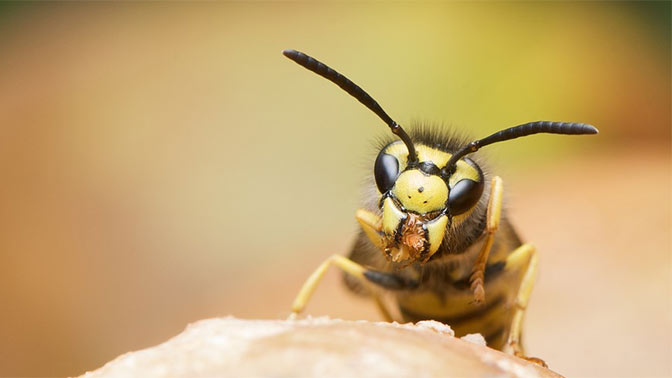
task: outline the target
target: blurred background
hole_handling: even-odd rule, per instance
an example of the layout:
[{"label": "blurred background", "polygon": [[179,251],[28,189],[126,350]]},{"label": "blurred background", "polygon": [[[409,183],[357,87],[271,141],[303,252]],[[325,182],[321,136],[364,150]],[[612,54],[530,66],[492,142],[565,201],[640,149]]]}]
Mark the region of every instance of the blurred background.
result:
[{"label": "blurred background", "polygon": [[[212,317],[283,318],[304,278],[331,253],[347,253],[358,229],[353,215],[362,198],[361,182],[372,173],[375,139],[389,133],[381,121],[340,89],[282,57],[281,49],[297,48],[338,69],[371,93],[396,120],[407,126],[413,120],[436,122],[478,138],[505,127],[540,119],[587,122],[599,127],[598,137],[536,136],[487,148],[492,171],[503,177],[510,215],[524,239],[534,242],[540,251],[540,272],[526,320],[527,352],[545,359],[554,370],[569,376],[671,376],[670,141],[671,119],[670,2],[495,3],[479,2],[435,4],[171,3],[0,4],[0,376],[58,376],[83,374],[126,352],[155,345],[181,332],[189,322]],[[348,294],[339,282],[340,273],[330,272],[308,308],[308,313],[351,319],[380,319],[371,303]]]}]

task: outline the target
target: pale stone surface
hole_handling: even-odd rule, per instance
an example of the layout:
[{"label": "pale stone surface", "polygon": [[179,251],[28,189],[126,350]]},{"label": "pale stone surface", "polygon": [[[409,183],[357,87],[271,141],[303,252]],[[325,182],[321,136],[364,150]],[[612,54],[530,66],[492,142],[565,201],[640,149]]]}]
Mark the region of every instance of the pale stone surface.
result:
[{"label": "pale stone surface", "polygon": [[551,371],[525,361],[468,341],[455,338],[449,326],[429,320],[416,325],[378,322],[336,320],[323,317],[290,321],[272,320],[245,320],[228,317],[204,320],[189,325],[185,331],[160,345],[143,350],[122,355],[96,371],[85,373],[84,378],[139,377],[155,378],[166,377],[303,377],[307,376],[328,377],[360,376],[375,377],[405,376],[435,377],[458,376],[517,377],[560,377]]},{"label": "pale stone surface", "polygon": [[468,334],[460,338],[463,340],[474,343],[475,344],[483,346],[486,346],[486,341],[484,337],[479,333],[475,333],[477,334]]}]

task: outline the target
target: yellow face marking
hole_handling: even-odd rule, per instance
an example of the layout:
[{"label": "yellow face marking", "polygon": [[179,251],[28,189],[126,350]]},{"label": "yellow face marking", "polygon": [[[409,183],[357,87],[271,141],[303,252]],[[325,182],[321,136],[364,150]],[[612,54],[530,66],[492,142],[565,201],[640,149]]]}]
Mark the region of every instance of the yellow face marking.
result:
[{"label": "yellow face marking", "polygon": [[478,171],[468,163],[462,160],[458,160],[456,167],[456,171],[453,174],[449,179],[449,184],[451,188],[458,182],[463,179],[470,179],[474,181],[478,181],[480,179]]},{"label": "yellow face marking", "polygon": [[[406,146],[400,140],[391,144],[385,149],[385,153],[396,157],[399,162],[400,171],[403,171],[407,165],[408,155],[408,150]],[[416,145],[416,153],[418,148],[420,145]]]},{"label": "yellow face marking", "polygon": [[[398,183],[406,171],[399,176],[395,185],[400,185],[392,190],[398,192],[394,194],[402,203],[406,209],[416,211],[420,213],[425,213],[441,209],[434,206],[429,206],[423,203],[425,199],[423,199],[418,203],[414,201],[409,201],[408,195],[412,188],[408,183]],[[443,168],[452,155],[452,154],[421,144],[415,145],[418,156],[420,162],[430,161],[440,169]],[[463,160],[459,160],[456,165],[456,169],[449,179],[449,186],[452,187],[458,182],[463,179],[470,179],[476,181],[481,179],[478,170]],[[406,169],[408,152],[406,147],[400,140],[391,144],[385,149],[385,153],[390,154],[398,159],[402,173]],[[452,221],[452,227],[456,227],[464,219],[469,215],[470,211],[464,213],[454,217]],[[406,181],[410,181],[411,177],[406,177]],[[441,189],[439,189],[438,194],[441,195]],[[423,187],[426,191],[430,188]],[[402,194],[406,194],[405,200]],[[416,186],[416,195],[417,191],[418,186]],[[408,202],[414,202],[412,205]]]},{"label": "yellow face marking", "polygon": [[443,215],[425,224],[426,229],[428,234],[429,248],[429,256],[433,255],[438,249],[442,242],[443,237],[444,237],[448,219],[447,215]]},{"label": "yellow face marking", "polygon": [[402,203],[404,209],[423,214],[439,210],[444,208],[448,197],[448,189],[445,183],[440,177],[433,175],[428,175],[416,169],[412,169],[402,173],[397,179],[391,193]]},{"label": "yellow face marking", "polygon": [[418,152],[418,157],[420,162],[425,161],[429,161],[433,162],[436,166],[440,168],[444,167],[452,155],[443,151],[425,146],[426,145],[418,145],[416,148]]},{"label": "yellow face marking", "polygon": [[387,197],[385,200],[383,206],[382,227],[382,231],[388,236],[393,236],[402,220],[407,216],[395,206],[391,198]]},{"label": "yellow face marking", "polygon": [[[427,146],[420,144],[416,144],[415,146],[419,161],[422,162],[428,161],[434,163],[439,169],[443,168],[450,158],[452,154]],[[480,178],[477,170],[469,164],[463,160],[459,160],[456,166],[456,170],[449,180],[450,187],[454,186],[459,180],[466,178],[476,181]],[[403,142],[399,141],[391,144],[385,149],[385,153],[395,156],[399,162],[401,172],[406,168],[407,164],[408,151]]]},{"label": "yellow face marking", "polygon": [[[431,161],[440,168],[444,166],[450,158],[451,154],[420,144],[416,144],[415,146],[419,161]],[[392,143],[386,149],[385,153],[395,156],[400,163],[400,167],[403,171],[407,164],[408,150],[402,141]]]}]

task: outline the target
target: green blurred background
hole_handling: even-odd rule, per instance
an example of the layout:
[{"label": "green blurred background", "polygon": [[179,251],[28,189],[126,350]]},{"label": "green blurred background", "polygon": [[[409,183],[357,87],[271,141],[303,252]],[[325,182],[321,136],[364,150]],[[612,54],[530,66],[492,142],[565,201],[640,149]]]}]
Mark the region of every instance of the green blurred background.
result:
[{"label": "green blurred background", "polygon": [[[539,119],[588,122],[602,131],[597,137],[536,136],[487,148],[492,170],[503,177],[511,216],[522,236],[540,249],[541,269],[526,321],[528,353],[544,358],[555,371],[572,376],[671,376],[670,205],[670,54],[670,2],[474,3],[431,4],[187,3],[37,3],[0,5],[0,346],[0,376],[75,376],[96,368],[120,354],[163,342],[197,319],[229,315],[253,318],[284,318],[294,294],[312,269],[331,253],[346,253],[357,229],[353,215],[362,198],[361,182],[371,172],[376,138],[389,132],[380,120],[338,88],[282,57],[282,48],[300,49],[330,64],[369,91],[397,121],[406,124],[413,120],[441,122],[458,132],[478,137],[508,126]],[[308,308],[310,314],[356,319],[379,319],[372,304],[347,294],[332,271]]]}]

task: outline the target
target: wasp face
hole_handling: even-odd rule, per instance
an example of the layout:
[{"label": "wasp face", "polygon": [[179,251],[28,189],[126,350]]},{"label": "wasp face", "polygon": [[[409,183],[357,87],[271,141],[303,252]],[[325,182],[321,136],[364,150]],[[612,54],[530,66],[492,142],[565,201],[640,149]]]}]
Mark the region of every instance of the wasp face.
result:
[{"label": "wasp face", "polygon": [[[408,151],[402,142],[394,142],[382,149],[375,162],[374,173],[376,184],[381,195],[379,205],[381,216],[368,214],[368,226],[373,226],[376,232],[371,232],[364,227],[371,240],[380,247],[387,258],[395,262],[427,262],[439,249],[447,231],[477,204],[483,192],[484,185],[483,175],[480,169],[473,161],[466,159],[459,161],[454,172],[449,172],[444,169],[452,154],[423,145],[416,145],[418,162],[408,163]],[[358,216],[363,226],[362,217]]]}]

